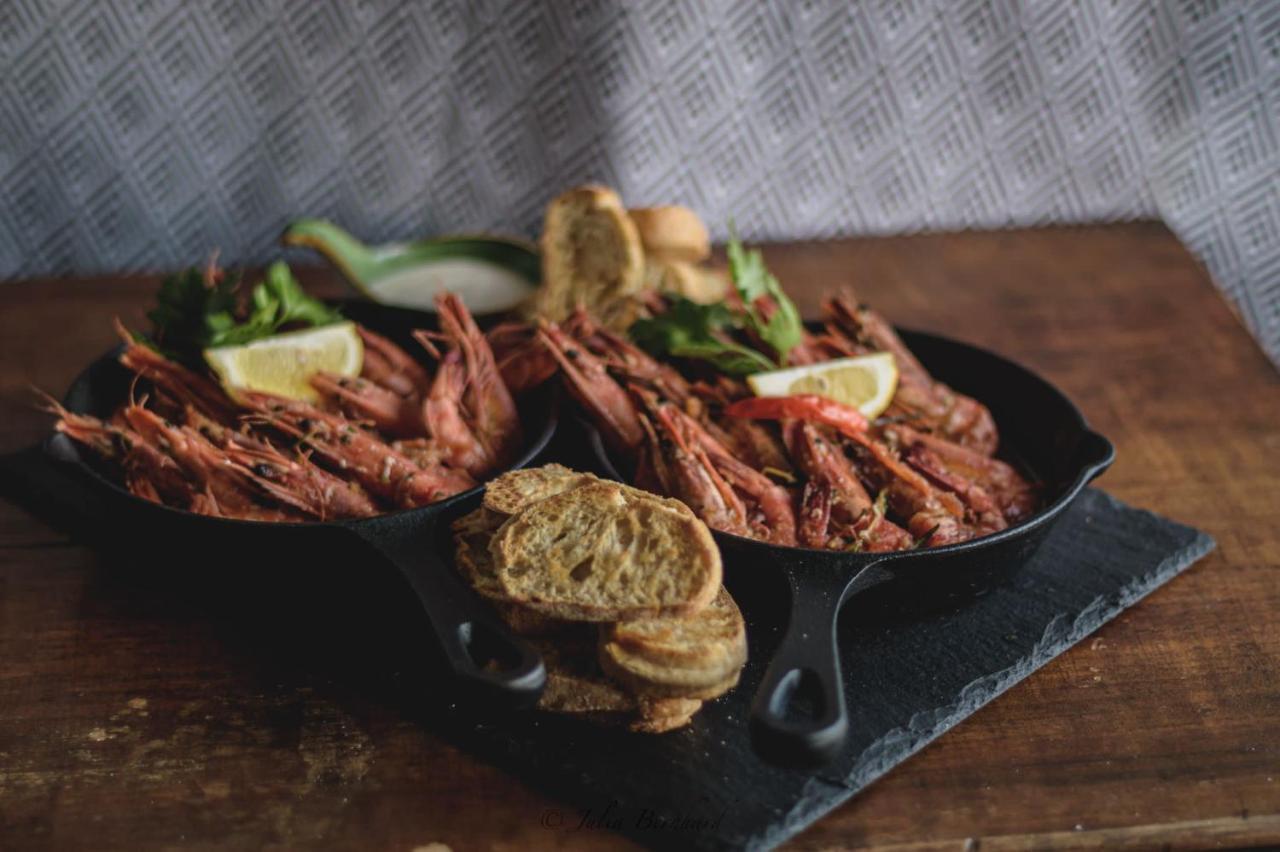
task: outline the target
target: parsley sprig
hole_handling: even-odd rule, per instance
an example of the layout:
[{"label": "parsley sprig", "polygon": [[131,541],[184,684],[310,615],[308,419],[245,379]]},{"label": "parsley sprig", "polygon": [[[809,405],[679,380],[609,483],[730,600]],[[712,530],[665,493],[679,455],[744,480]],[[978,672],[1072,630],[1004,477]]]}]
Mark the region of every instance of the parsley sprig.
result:
[{"label": "parsley sprig", "polygon": [[774,365],[765,355],[732,339],[728,334],[743,327],[742,319],[723,304],[700,304],[683,297],[677,297],[667,312],[655,317],[637,320],[629,329],[630,336],[641,347],[653,354],[707,361],[719,371],[733,375],[743,375],[773,369]]},{"label": "parsley sprig", "polygon": [[210,279],[203,271],[192,268],[165,278],[157,295],[157,306],[147,315],[152,324],[150,342],[162,350],[184,361],[197,362],[205,348],[243,344],[275,334],[287,326],[319,326],[341,321],[343,317],[339,312],[305,293],[284,262],[276,262],[269,267],[263,280],[250,291],[247,303],[242,308],[238,290],[243,280],[238,273]]},{"label": "parsley sprig", "polygon": [[[759,249],[745,250],[731,226],[728,255],[731,278],[741,303],[741,309],[732,309],[724,303],[706,305],[675,296],[668,311],[658,316],[637,320],[628,331],[634,341],[652,354],[706,361],[721,372],[740,376],[773,369],[785,363],[789,351],[802,340],[803,324],[798,311],[777,280],[768,270]],[[767,349],[767,353],[747,343]]]},{"label": "parsley sprig", "polygon": [[731,227],[730,238],[727,249],[731,275],[736,289],[744,304],[747,326],[761,342],[773,350],[778,364],[783,364],[790,350],[801,342],[803,331],[803,324],[797,308],[783,290],[777,279],[767,270],[760,249],[745,250]]}]

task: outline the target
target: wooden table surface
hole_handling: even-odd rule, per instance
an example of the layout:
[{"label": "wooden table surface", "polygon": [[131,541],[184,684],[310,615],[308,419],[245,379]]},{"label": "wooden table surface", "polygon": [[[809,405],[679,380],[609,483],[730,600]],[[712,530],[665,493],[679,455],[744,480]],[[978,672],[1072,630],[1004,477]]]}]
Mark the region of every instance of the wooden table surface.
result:
[{"label": "wooden table surface", "polygon": [[[767,247],[766,259],[809,314],[827,288],[850,284],[900,324],[934,330],[1011,355],[1059,384],[1118,447],[1118,462],[1098,484],[1120,498],[1209,531],[1220,544],[1215,553],[999,699],[794,840],[791,848],[994,849],[1246,845],[1280,841],[1280,377],[1213,288],[1203,268],[1158,224],[855,240]],[[362,687],[364,673],[291,634],[299,625],[267,631],[251,605],[207,601],[127,568],[128,555],[101,555],[7,501],[0,501],[0,849],[289,848],[411,849],[441,842],[456,850],[631,847],[606,831],[543,827],[557,802],[438,740],[396,701]],[[0,289],[0,451],[18,449],[40,439],[50,420],[30,407],[32,384],[61,394],[79,367],[112,343],[111,316],[139,326],[157,279],[138,276],[5,283]],[[322,290],[336,287],[331,274],[317,270],[302,277]],[[378,669],[377,654],[360,665]]]}]

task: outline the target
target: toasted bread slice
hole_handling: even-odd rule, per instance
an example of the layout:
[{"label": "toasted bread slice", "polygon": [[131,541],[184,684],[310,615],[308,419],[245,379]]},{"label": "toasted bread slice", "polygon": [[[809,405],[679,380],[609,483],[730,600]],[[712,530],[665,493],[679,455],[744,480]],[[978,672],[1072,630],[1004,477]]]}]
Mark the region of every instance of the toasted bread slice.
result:
[{"label": "toasted bread slice", "polygon": [[570,624],[508,601],[497,580],[489,550],[490,539],[506,517],[482,507],[454,521],[453,525],[455,546],[455,564],[459,573],[477,593],[488,599],[497,614],[516,634],[529,637],[552,635],[564,631]]},{"label": "toasted bread slice", "polygon": [[569,190],[552,201],[547,208],[540,245],[542,261],[542,282],[534,302],[537,315],[557,321],[562,320],[580,303],[591,309],[604,308],[617,301],[636,295],[643,288],[643,249],[635,226],[615,192],[605,187],[588,185]]},{"label": "toasted bread slice", "polygon": [[[660,717],[655,719],[648,719],[644,717],[637,717],[630,722],[628,726],[630,730],[637,733],[654,734],[666,733],[683,727],[689,724],[696,711],[684,715]],[[701,701],[697,705],[701,708]]]},{"label": "toasted bread slice", "polygon": [[655,502],[672,511],[690,518],[697,518],[696,514],[683,502],[674,498],[665,497],[653,492],[612,480],[603,480],[596,477],[596,482],[603,482],[615,486],[628,497],[637,500]]},{"label": "toasted bread slice", "polygon": [[676,698],[657,699],[641,697],[637,699],[637,716],[630,722],[629,727],[632,731],[651,734],[664,733],[687,725],[703,704],[701,700]]},{"label": "toasted bread slice", "polygon": [[698,263],[710,257],[710,238],[706,226],[694,211],[681,205],[661,206],[628,209],[627,213],[634,224],[647,256],[662,260]]},{"label": "toasted bread slice", "polygon": [[[536,468],[522,468],[502,474],[487,484],[482,504],[490,513],[487,517],[498,517],[498,526],[509,516],[517,514],[535,502],[584,485],[606,481],[589,472],[576,471],[557,463],[550,463]],[[675,511],[693,514],[683,502],[621,483],[610,481],[624,492],[635,497],[657,500]]]},{"label": "toasted bread slice", "polygon": [[711,700],[725,693],[737,685],[742,668],[734,668],[719,680],[714,680],[712,670],[657,664],[632,654],[616,645],[600,645],[599,656],[602,670],[612,679],[634,694],[658,698],[682,698]]},{"label": "toasted bread slice", "polygon": [[518,469],[502,474],[487,484],[483,499],[483,507],[504,517],[514,515],[530,504],[578,486],[599,480],[591,474],[574,471],[562,465],[554,463],[535,468]]},{"label": "toasted bread slice", "polygon": [[498,579],[507,598],[554,617],[599,622],[695,613],[710,604],[720,586],[722,572],[720,555],[707,527],[680,503],[602,481],[582,486],[534,503],[505,522],[491,541],[490,549]]},{"label": "toasted bread slice", "polygon": [[729,283],[726,277],[717,271],[694,265],[684,261],[663,261],[651,257],[646,259],[645,276],[647,286],[662,293],[672,293],[702,304],[710,304],[723,301],[726,295]]},{"label": "toasted bread slice", "polygon": [[459,573],[475,591],[486,598],[504,600],[505,595],[498,581],[489,552],[489,544],[494,534],[505,520],[505,516],[482,506],[454,521],[452,526],[455,546],[455,564]]},{"label": "toasted bread slice", "polygon": [[535,640],[534,645],[543,657],[547,672],[547,684],[537,706],[542,710],[579,716],[603,724],[627,724],[634,732],[661,733],[684,726],[701,707],[702,701],[677,698],[652,698],[634,696],[604,676],[592,655],[589,643],[572,637],[556,640]]},{"label": "toasted bread slice", "polygon": [[601,643],[616,643],[630,653],[659,665],[665,664],[706,669],[720,673],[713,680],[721,680],[728,671],[746,664],[747,652],[745,623],[739,609],[727,590],[722,587],[708,607],[693,616],[678,618],[641,619],[614,623],[601,628]]},{"label": "toasted bread slice", "polygon": [[646,619],[607,625],[600,629],[599,654],[604,672],[639,695],[711,699],[735,685],[747,656],[745,625],[733,598],[722,588],[710,606],[691,617]]}]

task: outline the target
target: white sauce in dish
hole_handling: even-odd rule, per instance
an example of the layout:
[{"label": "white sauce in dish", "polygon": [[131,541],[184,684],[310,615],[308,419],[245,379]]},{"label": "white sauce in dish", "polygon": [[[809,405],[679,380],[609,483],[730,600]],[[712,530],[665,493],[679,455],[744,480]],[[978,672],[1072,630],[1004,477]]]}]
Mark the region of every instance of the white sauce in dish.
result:
[{"label": "white sauce in dish", "polygon": [[528,295],[534,287],[523,276],[509,269],[484,261],[465,258],[451,258],[434,261],[393,273],[369,283],[368,288],[378,302],[417,309],[434,310],[433,298],[440,290],[450,290],[461,296],[468,309],[474,313],[487,313],[511,309]]}]

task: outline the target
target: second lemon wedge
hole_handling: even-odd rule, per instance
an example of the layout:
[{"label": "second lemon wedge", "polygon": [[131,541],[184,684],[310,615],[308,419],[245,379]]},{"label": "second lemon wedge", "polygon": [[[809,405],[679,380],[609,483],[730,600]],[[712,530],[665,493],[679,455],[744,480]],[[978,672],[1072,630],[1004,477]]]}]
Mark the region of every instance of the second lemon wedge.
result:
[{"label": "second lemon wedge", "polygon": [[898,380],[898,371],[892,353],[880,352],[862,356],[839,359],[814,364],[758,373],[748,376],[748,384],[757,396],[786,396],[802,394],[816,394],[856,408],[869,419],[879,416],[890,404],[896,391]]},{"label": "second lemon wedge", "polygon": [[353,322],[342,322],[316,328],[279,334],[242,345],[211,348],[204,351],[204,358],[230,395],[235,396],[237,391],[246,390],[266,392],[296,400],[317,401],[319,397],[308,381],[315,372],[323,371],[348,376],[359,376],[363,361],[363,344]]}]

